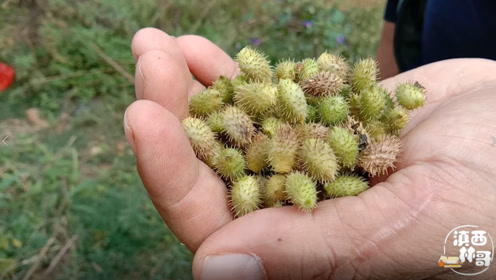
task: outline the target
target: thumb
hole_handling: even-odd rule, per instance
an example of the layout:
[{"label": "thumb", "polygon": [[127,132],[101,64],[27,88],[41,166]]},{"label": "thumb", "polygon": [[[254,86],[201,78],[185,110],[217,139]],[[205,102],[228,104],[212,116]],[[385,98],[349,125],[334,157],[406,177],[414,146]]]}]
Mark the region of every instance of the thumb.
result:
[{"label": "thumb", "polygon": [[343,252],[353,253],[354,249],[339,218],[339,214],[333,203],[320,204],[312,213],[304,213],[292,207],[272,208],[257,211],[242,217],[223,227],[208,238],[198,250],[193,263],[194,278],[203,280],[214,279],[328,279],[336,266],[336,252],[340,252],[340,257],[344,257]]},{"label": "thumb", "polygon": [[[418,251],[419,232],[423,231],[417,222],[422,218],[418,214],[425,205],[429,192],[422,187],[412,188],[394,188],[389,186],[391,181],[404,181],[405,177],[394,174],[389,178],[389,183],[383,182],[356,197],[346,197],[321,202],[314,211],[305,213],[293,207],[269,208],[254,212],[233,221],[209,236],[197,251],[193,263],[193,272],[195,279],[207,280],[212,279],[365,279],[392,279],[417,273],[433,273],[427,268],[436,267],[429,261],[437,256],[438,252],[430,250],[426,257],[416,261],[412,268],[412,251]],[[421,243],[427,248],[442,244],[443,235]],[[433,225],[425,222],[425,227]]]}]

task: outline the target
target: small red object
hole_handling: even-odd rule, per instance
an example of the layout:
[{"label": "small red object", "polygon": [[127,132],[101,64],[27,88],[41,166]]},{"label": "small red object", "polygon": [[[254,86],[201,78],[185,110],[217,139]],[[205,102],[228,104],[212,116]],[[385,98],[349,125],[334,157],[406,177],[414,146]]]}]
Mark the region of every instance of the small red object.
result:
[{"label": "small red object", "polygon": [[6,64],[0,62],[0,91],[3,91],[7,89],[13,83],[15,76],[15,70],[11,67]]}]

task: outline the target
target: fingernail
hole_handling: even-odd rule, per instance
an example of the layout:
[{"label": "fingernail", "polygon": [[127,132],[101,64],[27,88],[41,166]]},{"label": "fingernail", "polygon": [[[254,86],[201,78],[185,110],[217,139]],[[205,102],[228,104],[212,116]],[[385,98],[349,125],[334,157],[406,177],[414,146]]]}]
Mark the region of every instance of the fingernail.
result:
[{"label": "fingernail", "polygon": [[135,93],[136,97],[138,100],[143,98],[143,93],[145,85],[145,78],[142,72],[142,60],[140,55],[136,64],[135,86]]},{"label": "fingernail", "polygon": [[204,261],[201,273],[201,280],[229,280],[233,279],[246,280],[260,280],[267,279],[260,258],[254,255],[242,254],[229,254],[227,255],[219,255],[207,256]]},{"label": "fingernail", "polygon": [[126,110],[124,116],[123,120],[124,130],[126,137],[134,154],[136,154],[135,149],[134,133],[128,123],[128,116],[127,114],[128,110]]}]

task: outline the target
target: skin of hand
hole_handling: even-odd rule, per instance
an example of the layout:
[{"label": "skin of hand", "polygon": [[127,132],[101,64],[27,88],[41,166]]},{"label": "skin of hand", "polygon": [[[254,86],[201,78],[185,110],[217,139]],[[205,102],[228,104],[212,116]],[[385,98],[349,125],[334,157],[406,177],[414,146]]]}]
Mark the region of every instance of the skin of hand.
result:
[{"label": "skin of hand", "polygon": [[394,53],[394,44],[395,22],[384,21],[383,30],[376,54],[376,60],[378,61],[379,75],[379,79],[382,80],[395,76],[399,73],[399,69],[397,65],[396,60]]},{"label": "skin of hand", "polygon": [[[385,88],[393,89],[401,81],[418,81],[427,89],[427,101],[425,106],[412,112],[410,124],[402,132],[403,151],[394,173],[386,178],[377,178],[372,188],[356,197],[348,197],[324,201],[312,212],[305,213],[292,207],[263,209],[234,220],[227,203],[225,185],[209,167],[196,158],[179,121],[188,115],[188,98],[208,86],[220,75],[234,78],[239,70],[231,58],[207,39],[190,35],[174,38],[159,30],[149,28],[138,31],[131,44],[136,62],[136,95],[138,100],[129,106],[124,117],[124,130],[137,161],[137,169],[155,207],[174,234],[194,253],[193,274],[195,279],[456,279],[466,278],[436,265],[443,251],[444,239],[450,230],[461,225],[477,225],[496,238],[496,147],[491,146],[491,136],[496,137],[496,62],[479,59],[460,59],[434,63],[383,81]],[[496,264],[494,264],[476,279],[495,279]]]}]

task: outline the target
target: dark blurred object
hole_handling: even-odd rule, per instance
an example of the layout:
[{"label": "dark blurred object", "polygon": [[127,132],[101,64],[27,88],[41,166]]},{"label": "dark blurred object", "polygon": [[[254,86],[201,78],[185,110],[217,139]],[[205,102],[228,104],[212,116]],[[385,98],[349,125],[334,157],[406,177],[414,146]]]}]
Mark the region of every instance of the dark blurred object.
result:
[{"label": "dark blurred object", "polygon": [[7,89],[13,83],[15,76],[15,70],[6,64],[2,63],[0,63],[0,91],[3,91]]},{"label": "dark blurred object", "polygon": [[406,0],[404,1],[400,1],[396,17],[396,25],[394,37],[394,50],[398,66],[401,72],[406,71],[421,66],[422,58],[422,45],[424,17],[424,13],[427,0]]}]

